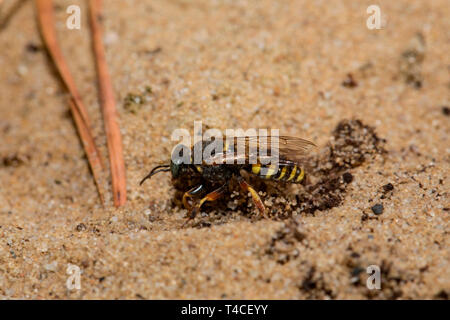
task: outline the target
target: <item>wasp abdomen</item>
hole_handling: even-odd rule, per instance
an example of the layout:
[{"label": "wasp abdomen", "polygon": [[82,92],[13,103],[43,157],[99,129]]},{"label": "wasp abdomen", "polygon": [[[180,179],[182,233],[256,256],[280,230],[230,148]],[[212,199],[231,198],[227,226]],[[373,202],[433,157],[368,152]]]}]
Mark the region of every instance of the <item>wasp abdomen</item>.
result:
[{"label": "wasp abdomen", "polygon": [[303,168],[300,168],[294,164],[292,165],[285,165],[281,166],[267,165],[267,166],[259,164],[254,164],[251,168],[252,173],[259,176],[264,179],[268,179],[276,181],[280,181],[294,183],[300,183],[304,179],[305,173]]}]

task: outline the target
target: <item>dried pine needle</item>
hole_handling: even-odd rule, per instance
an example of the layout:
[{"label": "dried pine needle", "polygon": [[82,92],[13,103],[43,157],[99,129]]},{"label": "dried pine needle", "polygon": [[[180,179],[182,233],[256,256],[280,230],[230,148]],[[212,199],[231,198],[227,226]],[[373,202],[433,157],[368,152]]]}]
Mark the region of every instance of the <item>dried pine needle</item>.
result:
[{"label": "dried pine needle", "polygon": [[121,134],[117,119],[118,118],[115,103],[115,99],[110,76],[108,71],[102,39],[102,30],[99,22],[101,15],[101,10],[102,0],[93,0],[89,1],[90,7],[90,18],[93,41],[93,45],[96,61],[101,101],[105,127],[111,172],[114,204],[117,207],[126,204],[126,183],[125,166],[123,156],[123,150]]},{"label": "dried pine needle", "polygon": [[69,103],[70,109],[73,117],[89,163],[99,195],[102,205],[104,202],[103,192],[100,181],[103,166],[100,154],[95,144],[87,111],[86,110],[66,62],[59,47],[54,26],[53,2],[50,0],[36,0],[36,4],[40,25],[41,33],[50,55],[64,83],[71,95]]}]

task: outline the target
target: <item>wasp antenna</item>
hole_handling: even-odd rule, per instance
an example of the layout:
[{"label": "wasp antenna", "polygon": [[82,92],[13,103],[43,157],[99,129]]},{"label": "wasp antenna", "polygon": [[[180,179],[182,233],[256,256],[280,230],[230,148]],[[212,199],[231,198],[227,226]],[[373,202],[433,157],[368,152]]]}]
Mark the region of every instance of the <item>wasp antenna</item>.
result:
[{"label": "wasp antenna", "polygon": [[[152,169],[148,175],[143,178],[139,184],[140,185],[142,185],[144,181],[150,178],[155,174],[161,172],[165,172],[170,171],[170,165],[161,165]],[[156,170],[159,169],[161,170]],[[162,168],[164,169],[161,169]]]}]

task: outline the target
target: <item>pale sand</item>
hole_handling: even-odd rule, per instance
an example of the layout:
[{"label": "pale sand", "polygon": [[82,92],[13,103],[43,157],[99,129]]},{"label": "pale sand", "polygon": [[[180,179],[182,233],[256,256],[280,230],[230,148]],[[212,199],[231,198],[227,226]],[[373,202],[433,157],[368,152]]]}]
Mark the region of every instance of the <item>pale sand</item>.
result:
[{"label": "pale sand", "polygon": [[[0,298],[50,299],[83,298],[211,299],[400,298],[448,298],[450,293],[449,210],[450,131],[448,109],[450,102],[450,8],[447,1],[379,1],[384,21],[383,30],[366,29],[366,8],[372,1],[317,2],[307,1],[170,1],[105,1],[104,22],[107,57],[116,92],[124,143],[128,182],[128,203],[123,209],[112,209],[109,194],[107,209],[102,208],[68,109],[67,95],[42,48],[31,0],[24,4],[0,35],[0,240]],[[194,119],[216,128],[281,128],[281,133],[311,139],[324,151],[338,122],[354,118],[374,128],[379,139],[385,139],[386,154],[371,154],[361,166],[348,169],[354,180],[344,187],[338,178],[336,184],[342,202],[330,209],[298,214],[292,219],[257,219],[252,208],[241,210],[252,202],[244,197],[238,210],[225,210],[228,198],[189,227],[181,229],[187,211],[172,205],[175,193],[169,174],[159,174],[139,188],[138,183],[152,166],[168,159],[172,145],[169,138],[174,128],[192,129]],[[56,15],[60,42],[93,121],[96,139],[106,160],[104,129],[97,96],[95,73],[85,1],[59,0]],[[81,30],[65,29],[66,6],[80,3],[83,13]],[[286,214],[295,195],[305,191],[300,187],[288,187],[284,195],[264,196],[267,204],[280,207],[287,200]],[[366,289],[366,266],[381,266],[381,290]],[[81,290],[66,289],[68,263],[81,268]],[[384,213],[375,216],[370,207],[383,203]],[[143,104],[126,98],[130,93],[142,96]],[[382,187],[390,182],[395,188],[385,193]],[[347,86],[342,85],[350,72],[357,86],[347,79]],[[5,7],[12,6],[13,0],[6,0]]]}]

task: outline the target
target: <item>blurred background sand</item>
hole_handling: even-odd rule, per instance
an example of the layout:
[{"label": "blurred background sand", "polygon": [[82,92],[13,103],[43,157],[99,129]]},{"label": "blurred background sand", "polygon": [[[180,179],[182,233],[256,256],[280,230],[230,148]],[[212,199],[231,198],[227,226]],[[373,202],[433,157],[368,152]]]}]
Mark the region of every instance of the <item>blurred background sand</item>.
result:
[{"label": "blurred background sand", "polygon": [[[276,299],[335,298],[339,299],[448,298],[450,293],[449,210],[450,128],[449,124],[450,88],[450,7],[448,1],[377,1],[382,15],[382,30],[369,30],[366,26],[368,1],[196,1],[178,0],[156,1],[108,1],[104,3],[103,25],[107,58],[114,85],[123,139],[128,182],[128,204],[115,210],[109,195],[107,208],[102,208],[79,140],[68,109],[67,95],[47,55],[38,32],[33,1],[26,1],[0,32],[0,298],[164,299]],[[323,148],[330,140],[334,128],[341,120],[355,118],[374,128],[378,137],[385,140],[386,155],[370,157],[362,166],[349,170],[353,177],[342,203],[332,209],[297,215],[287,220],[256,219],[247,213],[217,210],[196,219],[211,222],[181,230],[186,211],[172,204],[175,192],[169,175],[159,174],[139,188],[139,180],[157,163],[168,160],[172,146],[169,136],[176,127],[192,130],[194,119],[216,128],[280,128],[281,133],[306,138]],[[58,38],[92,119],[95,136],[106,161],[108,155],[99,105],[86,2],[55,0]],[[67,6],[78,3],[82,10],[81,30],[66,29]],[[81,268],[81,290],[68,290],[66,286],[68,263]],[[381,266],[381,290],[366,289],[368,265]],[[376,215],[371,208],[382,203],[384,212]],[[4,0],[3,13],[16,1]],[[382,189],[390,182],[394,190]]]}]

